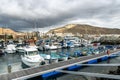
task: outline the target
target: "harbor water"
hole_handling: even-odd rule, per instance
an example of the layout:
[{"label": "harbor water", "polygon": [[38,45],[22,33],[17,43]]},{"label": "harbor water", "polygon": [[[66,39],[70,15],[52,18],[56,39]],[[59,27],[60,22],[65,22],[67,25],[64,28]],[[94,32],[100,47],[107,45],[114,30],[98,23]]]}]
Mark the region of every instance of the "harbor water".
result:
[{"label": "harbor water", "polygon": [[[1,63],[0,68],[0,74],[8,73],[8,69],[10,65],[11,67],[11,72],[18,71],[26,68],[30,68],[29,67],[22,63],[21,59],[21,55],[23,55],[19,53],[16,53],[12,54],[6,54],[2,56],[0,56],[0,65]],[[78,50],[82,48],[71,48],[69,49],[63,49],[53,50],[43,51],[39,51],[40,55],[41,53],[46,54],[57,53],[55,54],[60,53],[67,53],[71,55],[73,54],[75,50]]]},{"label": "harbor water", "polygon": [[[95,73],[99,73],[108,74],[110,70],[111,71],[116,71],[117,68],[118,70],[118,67],[116,66],[112,67],[114,66],[108,66],[110,67],[106,66],[102,67],[104,66],[93,66],[91,67],[86,67],[79,70],[77,71],[80,72],[86,72]],[[99,78],[92,77],[86,76],[75,75],[71,74],[67,74],[67,75],[57,78],[57,80],[94,80],[98,79],[99,80]],[[106,61],[100,62],[97,64],[117,64],[118,63],[119,65],[120,61],[120,57],[115,57],[117,58],[113,58]],[[107,79],[106,78],[106,80],[107,80]],[[113,79],[112,78],[112,80],[113,80]]]},{"label": "harbor water", "polygon": [[[29,68],[29,67],[23,64],[21,60],[21,54],[19,53],[15,53],[13,54],[6,54],[0,57],[0,65],[1,63],[0,68],[0,74],[1,74],[12,72],[17,71],[24,69]],[[104,67],[98,66],[100,67],[86,67],[82,69],[78,70],[81,72],[88,72],[103,73],[107,73],[111,70],[114,70],[118,68],[116,67]],[[68,75],[62,76],[57,78],[57,80],[95,80],[96,78],[86,76],[82,76],[78,75],[66,74]],[[54,53],[62,53],[60,52],[65,53],[69,53],[70,55],[75,54],[73,53],[77,50],[79,50],[82,48],[72,48],[68,49],[63,49],[53,50],[43,51],[39,51],[39,53],[49,54]],[[102,62],[99,63],[119,63],[120,61],[120,57],[118,57]],[[8,68],[11,68],[11,70],[10,72]]]}]

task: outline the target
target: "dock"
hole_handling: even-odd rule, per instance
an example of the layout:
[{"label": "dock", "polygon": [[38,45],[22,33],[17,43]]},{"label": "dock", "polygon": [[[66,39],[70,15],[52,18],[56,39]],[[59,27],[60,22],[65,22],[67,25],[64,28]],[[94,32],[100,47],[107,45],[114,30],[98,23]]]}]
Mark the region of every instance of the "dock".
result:
[{"label": "dock", "polygon": [[[75,65],[79,66],[76,64],[85,64],[83,63],[87,64],[85,63],[89,64],[96,63],[99,61],[103,61],[109,58],[108,54],[107,56],[106,53],[102,53],[100,54],[93,55],[80,57],[79,58],[71,59],[67,61],[60,61],[60,62],[47,65],[43,65],[39,67],[30,68],[24,69],[20,71],[13,72],[6,74],[1,74],[0,76],[0,80],[23,80],[28,79],[42,75],[44,78],[45,74],[46,74],[50,72],[55,72],[57,70],[64,69],[68,68],[66,69],[70,69],[71,66],[75,66]],[[120,50],[115,50],[117,51],[111,51],[112,54],[116,54],[120,53]]]}]

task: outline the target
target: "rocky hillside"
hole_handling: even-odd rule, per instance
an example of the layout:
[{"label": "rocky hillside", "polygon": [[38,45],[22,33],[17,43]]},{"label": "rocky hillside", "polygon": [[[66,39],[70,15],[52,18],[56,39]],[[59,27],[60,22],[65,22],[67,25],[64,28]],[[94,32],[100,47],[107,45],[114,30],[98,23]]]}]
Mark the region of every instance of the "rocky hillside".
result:
[{"label": "rocky hillside", "polygon": [[18,32],[13,30],[9,28],[0,28],[0,35],[4,34],[11,35],[24,34],[22,32]]},{"label": "rocky hillside", "polygon": [[120,34],[120,29],[113,28],[115,29],[108,28],[98,27],[84,24],[71,24],[67,25],[63,27],[58,28],[50,30],[50,31],[47,32],[50,33],[68,33],[77,34],[75,33],[84,34]]}]

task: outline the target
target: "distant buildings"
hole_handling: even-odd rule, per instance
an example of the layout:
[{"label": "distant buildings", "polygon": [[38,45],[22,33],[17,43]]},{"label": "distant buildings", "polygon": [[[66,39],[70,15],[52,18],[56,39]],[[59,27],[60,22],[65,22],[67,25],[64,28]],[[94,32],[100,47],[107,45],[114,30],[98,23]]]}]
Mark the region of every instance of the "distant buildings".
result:
[{"label": "distant buildings", "polygon": [[[19,32],[15,32],[15,31],[8,28],[0,28],[0,40],[3,39],[3,40],[10,39],[14,39],[14,40],[18,39],[16,40],[21,39],[32,39],[37,40],[41,38],[43,38],[57,36],[63,37],[68,36],[76,36],[81,37],[88,40],[91,39],[96,40],[94,41],[98,41],[101,37],[106,36],[111,36],[120,37],[120,34],[81,34],[76,32],[75,34],[68,32],[70,33],[64,32],[60,29],[62,31],[58,32],[54,31],[55,32],[52,31],[48,33],[38,32],[33,31],[35,32],[23,32],[25,33]],[[70,27],[66,27],[69,28],[73,27],[73,26],[72,24]]]}]

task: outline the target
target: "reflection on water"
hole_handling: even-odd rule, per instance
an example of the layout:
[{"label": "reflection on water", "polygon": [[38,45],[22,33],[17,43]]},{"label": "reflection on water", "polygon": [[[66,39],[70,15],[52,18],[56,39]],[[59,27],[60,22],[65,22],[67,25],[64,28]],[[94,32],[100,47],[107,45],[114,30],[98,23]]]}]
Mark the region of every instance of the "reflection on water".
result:
[{"label": "reflection on water", "polygon": [[[8,66],[11,65],[11,70],[12,72],[27,68],[30,68],[28,66],[23,63],[22,64],[21,57],[19,57],[23,54],[17,53],[13,54],[5,54],[5,55],[0,57],[0,73],[8,73]],[[81,48],[72,48],[70,49],[63,49],[53,50],[43,51],[39,51],[39,53],[49,54],[52,53],[64,53],[73,54],[75,50],[80,49]]]},{"label": "reflection on water", "polygon": [[[21,54],[20,53],[16,53],[14,54],[7,54],[3,56],[0,57],[0,73],[8,73],[8,65],[10,64],[12,66],[11,69],[12,72],[27,68],[30,68],[21,62],[21,56],[20,58]],[[108,73],[109,70],[113,70],[117,68],[118,67],[102,67],[98,66],[100,67],[87,67],[80,70],[78,71],[85,72],[91,72],[104,73]],[[57,78],[57,80],[94,80],[94,78],[85,76],[73,75],[69,75],[71,74],[67,75]],[[60,52],[64,53],[67,53],[71,55],[73,54],[75,50],[78,50],[82,48],[72,48],[70,49],[63,49],[53,50],[45,51],[41,51],[38,53],[43,53],[47,54],[54,53],[62,53]],[[116,57],[116,58],[108,60],[109,61],[100,62],[103,63],[119,63],[120,61],[120,57]]]},{"label": "reflection on water", "polygon": [[[114,71],[119,67],[115,66],[117,67],[113,66],[115,67],[110,66],[112,67],[104,66],[105,67],[97,66],[98,67],[92,66],[94,67],[86,67],[77,71],[82,72],[89,72],[98,73],[102,73],[106,74],[109,73],[110,70]],[[83,76],[77,75],[67,74],[67,75],[57,78],[57,80],[96,80],[96,78],[94,77]],[[106,61],[101,62],[98,64],[110,64],[110,63],[114,64],[118,63],[119,65],[120,61],[120,57],[115,57],[117,58],[110,59]]]},{"label": "reflection on water", "polygon": [[21,62],[20,55],[18,54],[7,54],[5,55],[0,57],[0,65],[1,63],[0,68],[0,73],[7,73],[8,71],[8,66],[11,65],[12,67],[12,69],[10,70],[15,71],[23,69],[21,67]]}]

